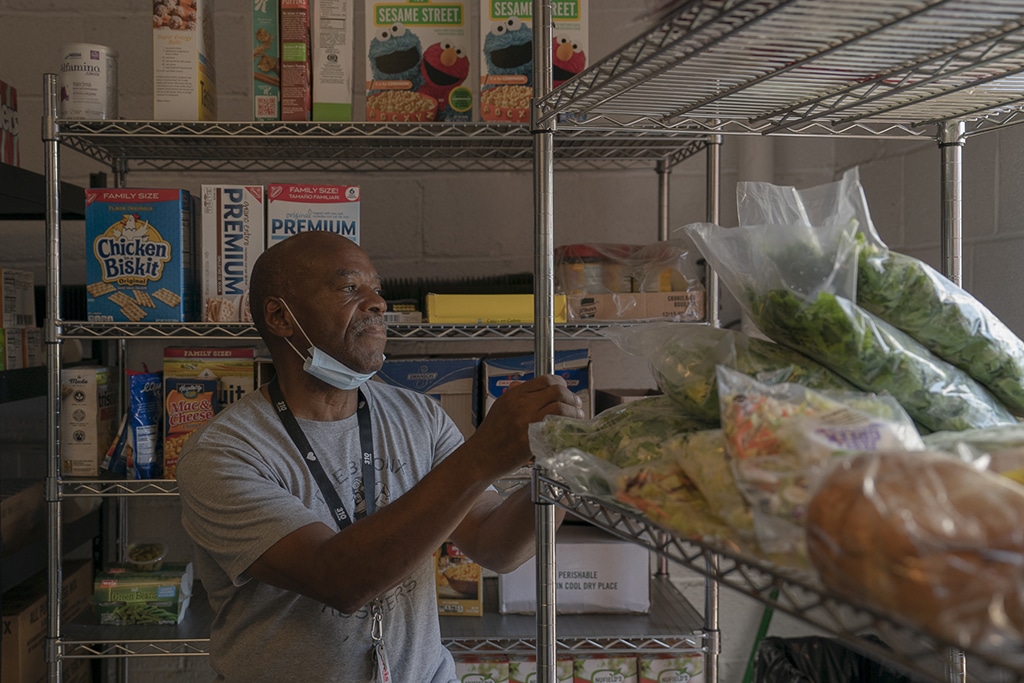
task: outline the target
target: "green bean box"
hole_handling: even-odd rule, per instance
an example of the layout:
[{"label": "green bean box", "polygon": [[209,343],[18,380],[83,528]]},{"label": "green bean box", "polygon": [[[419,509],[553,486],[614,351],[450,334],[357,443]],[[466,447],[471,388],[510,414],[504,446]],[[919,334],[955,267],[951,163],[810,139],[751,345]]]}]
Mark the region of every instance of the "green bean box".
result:
[{"label": "green bean box", "polygon": [[94,601],[100,624],[122,625],[133,624],[157,625],[164,624],[174,625],[181,622],[187,609],[192,590],[193,569],[191,563],[165,563],[160,571],[135,571],[127,564],[114,564],[96,575],[94,582]]}]

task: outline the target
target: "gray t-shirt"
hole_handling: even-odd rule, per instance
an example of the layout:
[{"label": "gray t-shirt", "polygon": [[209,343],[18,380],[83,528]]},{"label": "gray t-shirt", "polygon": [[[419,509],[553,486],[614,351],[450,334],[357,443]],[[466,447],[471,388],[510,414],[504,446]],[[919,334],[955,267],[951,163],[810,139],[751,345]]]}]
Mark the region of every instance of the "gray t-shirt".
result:
[{"label": "gray t-shirt", "polygon": [[[195,543],[195,566],[215,613],[211,636],[211,664],[222,681],[367,682],[373,680],[369,609],[347,616],[317,601],[252,580],[244,572],[266,550],[289,533],[316,521],[338,528],[317,485],[268,400],[257,390],[242,398],[188,440],[177,469],[184,527]],[[376,499],[378,508],[404,494],[463,442],[458,428],[437,404],[421,394],[371,381],[362,387],[371,405],[376,471]],[[456,678],[451,654],[441,644],[432,566],[429,560],[382,598],[385,642],[394,681],[452,682]],[[357,416],[334,422],[298,421],[351,515],[362,478]]]}]

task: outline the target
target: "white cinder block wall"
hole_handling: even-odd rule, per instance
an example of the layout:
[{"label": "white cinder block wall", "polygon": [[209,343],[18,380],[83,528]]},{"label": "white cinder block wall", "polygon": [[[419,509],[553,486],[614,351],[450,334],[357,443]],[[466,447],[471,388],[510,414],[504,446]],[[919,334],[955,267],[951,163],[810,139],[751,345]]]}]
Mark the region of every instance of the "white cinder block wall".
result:
[{"label": "white cinder block wall", "polygon": [[[357,183],[363,187],[363,241],[384,277],[419,277],[527,272],[532,269],[533,229],[532,179],[529,173],[468,173],[286,174],[281,177],[193,173],[172,175],[136,172],[128,176],[130,186],[182,187],[196,191],[203,182],[305,180]],[[726,138],[723,153],[721,224],[735,225],[734,191],[737,180],[758,180],[804,187],[834,180],[849,168],[858,165],[877,227],[889,245],[940,266],[939,152],[934,142],[773,138],[769,139]],[[73,41],[109,45],[120,52],[120,116],[132,119],[152,118],[150,4],[141,0],[112,0],[98,5],[70,0],[0,0],[0,78],[18,88],[22,166],[43,171],[42,143],[39,139],[43,72],[57,72],[59,46]],[[964,284],[1020,334],[1024,334],[1024,298],[1020,295],[1023,276],[1018,264],[1024,251],[1024,194],[1021,185],[1024,132],[1011,128],[970,138],[964,151]],[[555,243],[618,241],[641,243],[657,239],[657,182],[653,169],[622,172],[557,172],[555,180]],[[249,2],[219,0],[216,15],[218,91],[221,120],[249,120]],[[741,681],[763,608],[725,589],[721,595],[722,656],[720,681]],[[610,52],[643,29],[634,19],[648,3],[591,0],[591,61]],[[675,167],[671,176],[671,225],[705,220],[705,161],[702,154]],[[3,265],[31,268],[44,283],[44,229],[39,222],[5,223]],[[593,346],[598,387],[653,386],[642,364],[619,357],[607,344]],[[206,658],[155,658],[130,661],[129,669],[153,681],[209,680]],[[66,282],[84,282],[83,224],[67,221],[63,229],[62,260]],[[111,170],[66,149],[62,153],[62,179],[87,186],[89,173]],[[703,582],[677,567],[672,573],[696,606],[703,608]],[[169,529],[177,523],[175,506],[159,502],[148,509],[151,524]],[[782,615],[775,615],[769,634],[798,635],[813,631]],[[362,7],[356,15],[356,54],[362,53]],[[725,297],[724,323],[737,318],[735,306]],[[428,349],[410,345],[400,351],[417,353]],[[356,83],[362,80],[362,62],[357,58]]]}]

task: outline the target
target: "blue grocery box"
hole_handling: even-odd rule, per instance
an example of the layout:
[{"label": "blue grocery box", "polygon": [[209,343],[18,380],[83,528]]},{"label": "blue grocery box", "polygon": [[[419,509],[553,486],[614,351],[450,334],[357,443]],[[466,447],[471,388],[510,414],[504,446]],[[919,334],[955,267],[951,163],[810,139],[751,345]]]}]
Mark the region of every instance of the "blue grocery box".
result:
[{"label": "blue grocery box", "polygon": [[170,189],[104,189],[86,189],[87,314],[89,322],[184,322],[192,319],[195,309],[193,246],[194,239],[192,198],[188,190]]},{"label": "blue grocery box", "polygon": [[[484,416],[498,397],[514,384],[533,378],[535,373],[535,360],[533,355],[526,356],[498,356],[485,358],[482,367],[484,390]],[[593,415],[594,395],[591,360],[589,350],[583,349],[556,351],[554,358],[554,373],[564,378],[571,391],[582,400],[585,417],[589,420]]]},{"label": "blue grocery box", "polygon": [[478,423],[479,389],[479,369],[481,361],[480,357],[417,357],[413,358],[388,358],[374,378],[385,383],[410,389],[427,395],[437,401],[453,420],[466,438],[473,434]]}]

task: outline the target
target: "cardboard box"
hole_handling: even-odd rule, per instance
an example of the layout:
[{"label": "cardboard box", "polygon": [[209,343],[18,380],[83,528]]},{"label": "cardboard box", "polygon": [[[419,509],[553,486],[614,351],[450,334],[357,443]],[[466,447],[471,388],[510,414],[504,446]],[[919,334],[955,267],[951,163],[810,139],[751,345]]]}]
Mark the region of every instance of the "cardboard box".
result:
[{"label": "cardboard box", "polygon": [[613,681],[617,683],[638,683],[638,659],[634,656],[620,656],[597,654],[589,654],[576,657],[574,683],[604,683]]},{"label": "cardboard box", "polygon": [[96,477],[99,473],[99,465],[114,436],[116,427],[114,402],[115,382],[109,368],[102,366],[81,366],[61,369],[60,452],[62,476]]},{"label": "cardboard box", "polygon": [[679,322],[692,322],[705,320],[704,292],[700,290],[674,292],[646,292],[607,294],[568,294],[568,321],[576,323],[585,323],[601,321],[641,320],[665,320]]},{"label": "cardboard box", "polygon": [[[532,655],[514,655],[509,655],[509,683],[538,683],[538,678],[536,657]],[[574,683],[573,672],[574,659],[570,656],[564,655],[556,657],[555,668],[555,683]]]},{"label": "cardboard box", "polygon": [[0,370],[10,370],[25,368],[25,355],[23,330],[20,328],[0,328]]},{"label": "cardboard box", "polygon": [[[532,4],[528,2],[507,2],[503,0],[485,0],[481,3],[480,20],[480,110],[483,121],[529,123],[532,92],[532,65],[533,57]],[[581,72],[587,65],[589,22],[587,0],[569,0],[552,3],[553,35],[552,58],[553,86],[557,87],[569,78]]]},{"label": "cardboard box", "polygon": [[[427,321],[431,324],[531,324],[535,321],[534,298],[532,294],[443,294],[430,293],[426,294]],[[562,295],[554,295],[553,304],[554,323],[566,323],[566,298]]]},{"label": "cardboard box", "polygon": [[115,564],[96,574],[93,584],[93,601],[100,624],[116,625],[139,624],[178,624],[184,618],[192,593],[193,568],[191,563],[164,563],[159,571],[136,571],[124,564]]},{"label": "cardboard box", "polygon": [[375,376],[375,380],[407,388],[425,394],[438,402],[455,423],[466,438],[472,435],[478,423],[479,391],[479,372],[481,357],[446,357],[400,358],[389,357]]},{"label": "cardboard box", "polygon": [[163,357],[163,373],[165,382],[169,379],[217,379],[218,387],[216,405],[218,410],[225,408],[255,388],[255,363],[256,351],[255,347],[165,347]]},{"label": "cardboard box", "polygon": [[439,614],[447,616],[483,616],[483,568],[466,556],[450,541],[446,541],[434,554],[434,562],[438,610]]},{"label": "cardboard box", "polygon": [[7,328],[32,327],[36,326],[35,288],[34,275],[31,271],[0,267],[0,327]]},{"label": "cardboard box", "polygon": [[186,189],[86,189],[87,293],[88,321],[93,322],[184,322],[191,319],[195,309],[192,197]]},{"label": "cardboard box", "polygon": [[[482,389],[484,393],[484,404],[482,415],[486,415],[494,401],[512,385],[530,379],[534,376],[535,364],[534,356],[498,356],[485,358],[482,367]],[[564,378],[571,391],[582,400],[585,419],[593,417],[594,398],[591,360],[587,349],[555,351],[554,364],[555,373]]]},{"label": "cardboard box", "polygon": [[214,21],[214,0],[191,0],[166,11],[155,11],[153,22],[153,99],[155,120],[178,121],[217,120],[217,96],[214,57],[215,52]]},{"label": "cardboard box", "polygon": [[316,0],[312,9],[311,48],[312,90],[312,120],[317,121],[351,121],[353,117],[352,109],[353,97],[353,69],[354,51],[353,38],[354,0]]},{"label": "cardboard box", "polygon": [[597,389],[595,392],[595,415],[599,414],[607,409],[644,398],[661,394],[660,391],[653,389]]},{"label": "cardboard box", "polygon": [[509,660],[507,656],[502,654],[461,654],[455,658],[456,678],[460,683],[508,683],[510,679],[509,672]]},{"label": "cardboard box", "polygon": [[[647,551],[594,527],[581,525],[563,525],[556,534],[556,607],[559,614],[608,613],[648,613],[650,606],[650,559]],[[535,560],[531,559],[512,572],[498,576],[499,608],[500,613],[536,613],[536,571]]]},{"label": "cardboard box", "polygon": [[347,237],[358,244],[360,240],[360,188],[356,186],[282,184],[270,184],[267,189],[267,231],[266,244],[267,248],[288,237],[301,232],[314,231],[327,231]]},{"label": "cardboard box", "polygon": [[46,365],[46,352],[44,342],[43,332],[41,328],[32,327],[22,328],[23,349],[24,357],[24,367],[34,367]]},{"label": "cardboard box", "polygon": [[310,0],[280,0],[281,6],[281,119],[287,121],[309,121],[311,113],[311,74],[310,49]]},{"label": "cardboard box", "polygon": [[32,539],[34,533],[41,530],[46,518],[46,507],[44,495],[44,486],[41,480],[22,479],[7,477],[0,480],[0,550],[7,552],[15,550],[23,546]]},{"label": "cardboard box", "polygon": [[201,217],[199,233],[199,252],[200,306],[203,322],[251,322],[248,300],[251,274],[254,263],[265,248],[264,201],[264,187],[257,185],[203,185],[201,191]]},{"label": "cardboard box", "polygon": [[189,437],[198,429],[213,418],[217,410],[218,378],[199,379],[169,378],[165,377],[163,391],[164,408],[163,413],[164,424],[163,429],[164,442],[163,447],[163,478],[176,479],[176,468],[182,448]]},{"label": "cardboard box", "polygon": [[467,5],[461,0],[393,0],[368,3],[366,15],[366,121],[472,122],[475,96],[471,74],[476,57],[472,52]]},{"label": "cardboard box", "polygon": [[[0,666],[0,680],[22,683],[43,683],[47,680],[46,639],[48,606],[47,591],[48,580],[44,572],[3,594],[2,605],[2,662]],[[64,563],[62,576],[61,617],[66,623],[74,619],[89,607],[92,584],[92,563],[88,560]],[[86,660],[69,660],[64,663],[63,681],[81,680],[88,669]]]},{"label": "cardboard box", "polygon": [[696,652],[687,654],[666,653],[652,654],[640,654],[639,659],[639,683],[704,683],[704,653]]},{"label": "cardboard box", "polygon": [[13,86],[0,80],[0,162],[16,167],[20,166],[19,129],[19,122],[17,102],[17,91]]},{"label": "cardboard box", "polygon": [[278,0],[263,0],[252,3],[253,55],[253,120],[258,121],[265,120],[276,121],[281,119],[281,86],[280,11]]}]

